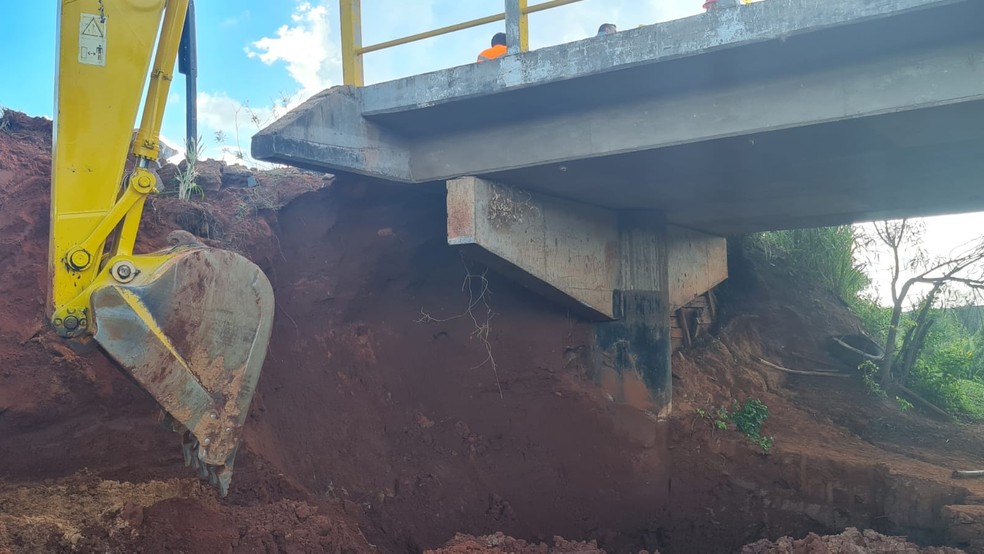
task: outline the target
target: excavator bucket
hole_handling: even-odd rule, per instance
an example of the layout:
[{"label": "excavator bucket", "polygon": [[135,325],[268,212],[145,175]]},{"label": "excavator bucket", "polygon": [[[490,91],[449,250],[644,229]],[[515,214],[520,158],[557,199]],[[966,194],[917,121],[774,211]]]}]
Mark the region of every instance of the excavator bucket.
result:
[{"label": "excavator bucket", "polygon": [[[170,250],[144,255],[133,255],[145,201],[161,184],[151,170],[160,153],[160,130],[179,51],[189,75],[190,99],[194,100],[194,11],[191,0],[59,0],[57,87],[53,149],[49,267],[49,315],[53,329],[65,339],[91,336],[163,407],[169,427],[182,434],[185,461],[226,493],[231,479],[233,462],[270,338],[274,309],[272,286],[258,267],[236,253],[208,248],[186,233],[175,236],[181,243]],[[135,157],[134,167],[124,175],[127,150]],[[135,137],[132,130],[139,114],[140,123]]]},{"label": "excavator bucket", "polygon": [[[112,282],[95,290],[91,298],[95,327],[94,339],[161,405],[174,430],[182,433],[185,462],[227,494],[234,459],[271,334],[274,306],[272,287],[260,268],[238,254],[197,245],[186,245],[145,257],[133,256],[133,265],[124,267]],[[141,258],[154,260],[141,268]]]}]

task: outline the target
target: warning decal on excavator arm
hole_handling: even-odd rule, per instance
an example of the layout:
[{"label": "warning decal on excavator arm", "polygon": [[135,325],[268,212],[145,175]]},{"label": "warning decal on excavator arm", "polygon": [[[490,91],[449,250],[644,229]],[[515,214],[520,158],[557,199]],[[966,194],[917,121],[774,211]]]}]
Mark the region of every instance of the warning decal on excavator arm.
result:
[{"label": "warning decal on excavator arm", "polygon": [[79,63],[91,65],[105,66],[106,62],[106,18],[102,15],[81,13],[79,41]]}]

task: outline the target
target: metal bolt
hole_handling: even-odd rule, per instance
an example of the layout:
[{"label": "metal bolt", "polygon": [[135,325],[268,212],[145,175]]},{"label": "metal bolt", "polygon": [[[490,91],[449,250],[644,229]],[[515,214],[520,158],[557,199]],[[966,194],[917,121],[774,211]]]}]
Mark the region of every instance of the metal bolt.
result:
[{"label": "metal bolt", "polygon": [[131,262],[127,260],[123,260],[115,263],[112,268],[111,271],[112,276],[120,283],[129,283],[139,272]]},{"label": "metal bolt", "polygon": [[65,318],[63,323],[65,328],[70,331],[79,328],[80,322],[78,318],[74,316],[69,316]]},{"label": "metal bolt", "polygon": [[91,256],[87,251],[79,249],[71,253],[69,257],[69,265],[71,265],[73,269],[80,270],[88,267],[91,262]]},{"label": "metal bolt", "polygon": [[207,439],[204,439],[203,444],[206,446],[210,445],[211,441],[209,438],[205,438]]},{"label": "metal bolt", "polygon": [[216,413],[211,413],[210,415],[211,419],[217,419],[217,417],[218,417]]}]

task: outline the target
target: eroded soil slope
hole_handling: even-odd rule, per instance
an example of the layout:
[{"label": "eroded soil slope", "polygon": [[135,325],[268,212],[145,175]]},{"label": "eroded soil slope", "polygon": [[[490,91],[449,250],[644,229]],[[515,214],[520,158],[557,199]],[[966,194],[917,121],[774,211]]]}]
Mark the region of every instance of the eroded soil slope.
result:
[{"label": "eroded soil slope", "polygon": [[[271,346],[252,407],[229,498],[220,499],[182,467],[177,437],[156,426],[156,406],[93,347],[73,348],[50,333],[43,323],[51,124],[14,114],[9,132],[0,133],[0,256],[6,269],[0,283],[0,357],[0,550],[100,549],[114,551],[293,551],[416,552],[444,544],[459,532],[481,537],[500,531],[535,545],[559,535],[613,552],[735,552],[758,539],[836,533],[851,525],[902,535],[927,543],[970,544],[974,533],[957,534],[946,506],[971,506],[984,496],[979,483],[950,481],[948,471],[980,462],[983,442],[979,429],[940,424],[870,401],[854,378],[789,377],[756,361],[759,357],[792,367],[791,349],[820,358],[823,333],[852,331],[856,322],[826,293],[789,286],[790,278],[739,265],[724,297],[720,335],[674,357],[675,414],[668,422],[614,401],[594,383],[590,327],[531,293],[465,260],[445,242],[444,193],[338,181],[282,169],[255,174],[255,188],[239,169],[213,166],[205,201],[186,203],[164,196],[149,205],[142,238],[145,250],[160,245],[169,230],[182,227],[215,245],[244,251],[265,270],[275,288],[278,306]],[[763,400],[772,412],[764,430],[776,438],[769,455],[732,430],[719,431],[696,412],[751,397]]]},{"label": "eroded soil slope", "polygon": [[[215,491],[196,482],[183,467],[176,436],[157,426],[157,405],[112,365],[93,345],[66,344],[49,330],[44,320],[46,281],[51,122],[7,111],[5,132],[0,132],[0,258],[5,266],[0,285],[0,307],[7,316],[0,321],[0,486],[0,551],[28,552],[77,550],[222,552],[237,547],[245,551],[286,548],[314,551],[365,551],[368,547],[355,521],[330,505],[320,506],[250,451],[241,456],[236,478],[254,485],[219,501]],[[256,205],[256,192],[233,189],[219,193],[224,208],[182,203],[165,197],[149,204],[142,249],[164,246],[166,233],[175,228],[201,229],[224,225],[232,242],[250,233],[248,254],[266,260],[276,248],[275,236],[268,231],[274,215],[238,220],[232,215]],[[295,190],[321,188],[322,178],[293,174],[289,180]],[[263,202],[279,201],[269,190]]]}]

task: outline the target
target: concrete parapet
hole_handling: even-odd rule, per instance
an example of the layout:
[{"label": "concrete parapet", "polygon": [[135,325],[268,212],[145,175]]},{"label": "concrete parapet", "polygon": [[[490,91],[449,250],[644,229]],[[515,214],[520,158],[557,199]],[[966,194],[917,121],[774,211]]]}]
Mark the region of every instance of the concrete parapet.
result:
[{"label": "concrete parapet", "polygon": [[258,159],[275,159],[294,166],[321,170],[326,159],[336,160],[352,173],[398,182],[408,182],[412,180],[407,140],[358,116],[361,101],[359,88],[349,86],[330,88],[314,96],[257,134],[252,141],[252,155]]}]

